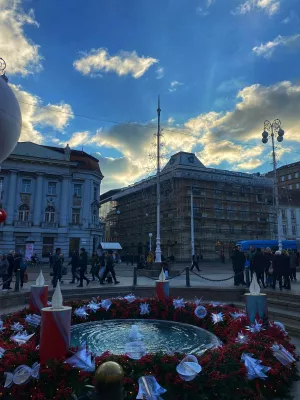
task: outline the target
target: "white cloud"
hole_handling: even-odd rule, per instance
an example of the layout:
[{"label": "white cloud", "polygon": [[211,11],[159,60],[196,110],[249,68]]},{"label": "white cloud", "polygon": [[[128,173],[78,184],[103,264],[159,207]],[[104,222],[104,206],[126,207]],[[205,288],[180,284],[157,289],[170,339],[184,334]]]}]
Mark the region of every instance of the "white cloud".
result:
[{"label": "white cloud", "polygon": [[168,119],[168,124],[171,125],[175,122],[174,118],[170,117]]},{"label": "white cloud", "polygon": [[218,86],[217,91],[223,93],[231,92],[242,88],[245,84],[244,79],[240,78],[234,78],[224,81]]},{"label": "white cloud", "polygon": [[206,0],[206,4],[207,8],[208,8],[214,4],[216,0]]},{"label": "white cloud", "polygon": [[[50,104],[44,108],[38,108],[43,107],[42,100],[38,97],[30,93],[23,90],[21,86],[10,84],[10,86],[14,92],[19,102],[22,115],[22,122],[21,141],[32,141],[36,143],[43,143],[43,134],[36,129],[39,126],[49,126],[60,131],[64,129],[73,115],[71,107],[67,104],[52,105]],[[68,114],[62,113],[66,110],[68,110]]]},{"label": "white cloud", "polygon": [[243,162],[236,165],[236,169],[241,170],[251,170],[255,169],[260,166],[262,165],[263,161],[262,159],[255,158],[251,158],[248,160]]},{"label": "white cloud", "polygon": [[88,53],[84,53],[82,58],[74,61],[73,66],[84,75],[90,75],[100,71],[109,72],[115,72],[118,76],[130,75],[137,79],[144,75],[144,74],[153,64],[158,63],[157,59],[150,57],[139,57],[135,51],[129,52],[121,50],[118,55],[110,56],[107,50],[103,48],[98,49],[93,49]]},{"label": "white cloud", "polygon": [[42,58],[39,52],[39,46],[35,44],[29,39],[26,36],[24,32],[24,25],[32,25],[38,27],[38,24],[35,19],[33,9],[26,13],[23,11],[20,5],[20,0],[0,0],[0,30],[1,34],[0,43],[0,56],[6,61],[7,69],[7,75],[16,74],[20,74],[24,76],[35,72],[39,72],[42,68],[41,62]]},{"label": "white cloud", "polygon": [[56,138],[52,139],[53,142],[59,144],[59,145],[64,147],[68,144],[70,147],[71,148],[76,148],[76,147],[88,144],[90,138],[90,134],[88,131],[85,131],[81,132],[77,132],[73,133],[69,139],[65,141],[60,141],[60,140]]},{"label": "white cloud", "polygon": [[184,84],[175,80],[171,82],[170,85],[169,92],[174,92],[176,91],[178,87],[183,85]]},{"label": "white cloud", "polygon": [[233,14],[246,14],[250,12],[255,10],[259,11],[263,11],[269,15],[270,16],[274,15],[275,14],[279,11],[280,5],[280,0],[247,0],[239,5],[233,12]]},{"label": "white cloud", "polygon": [[164,76],[164,68],[162,67],[160,67],[156,69],[157,79],[162,79]]},{"label": "white cloud", "polygon": [[259,46],[255,46],[252,50],[257,56],[261,56],[265,58],[270,58],[278,47],[286,47],[293,48],[300,45],[300,34],[296,34],[292,36],[283,36],[279,35],[273,40]]},{"label": "white cloud", "polygon": [[206,9],[201,7],[197,7],[196,9],[196,13],[199,15],[204,17],[210,14],[210,12]]}]

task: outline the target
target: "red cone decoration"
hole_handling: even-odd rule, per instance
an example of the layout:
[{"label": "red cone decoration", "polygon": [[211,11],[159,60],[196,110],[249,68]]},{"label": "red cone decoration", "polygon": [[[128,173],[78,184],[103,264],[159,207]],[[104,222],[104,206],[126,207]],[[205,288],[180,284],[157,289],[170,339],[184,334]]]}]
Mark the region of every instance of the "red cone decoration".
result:
[{"label": "red cone decoration", "polygon": [[4,222],[6,220],[7,216],[7,214],[5,210],[1,209],[0,210],[0,223]]}]

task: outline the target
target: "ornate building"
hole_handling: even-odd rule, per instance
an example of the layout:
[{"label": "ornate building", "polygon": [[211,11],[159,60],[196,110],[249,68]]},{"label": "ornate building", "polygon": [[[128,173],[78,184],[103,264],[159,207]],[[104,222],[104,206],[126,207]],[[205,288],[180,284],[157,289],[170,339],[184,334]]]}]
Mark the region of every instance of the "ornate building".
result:
[{"label": "ornate building", "polygon": [[[261,176],[210,168],[206,168],[194,154],[181,152],[173,155],[161,173],[161,240],[162,252],[165,257],[172,255],[178,260],[188,260],[191,256],[191,191],[193,191],[195,250],[206,258],[216,258],[216,254],[222,251],[228,256],[236,241],[243,239],[263,239],[273,238],[276,230],[272,191],[273,185],[273,180]],[[126,252],[136,253],[149,251],[149,233],[153,233],[152,242],[152,250],[155,246],[156,226],[156,178],[152,177],[125,188],[106,198],[114,206],[106,216],[106,230],[110,236],[107,240],[118,241]]]},{"label": "ornate building", "polygon": [[[288,191],[291,190],[300,190],[300,161],[294,163],[281,166],[281,167],[277,168],[277,175],[278,183],[279,187],[284,189]],[[274,173],[271,171],[266,174],[267,177],[273,178]]]},{"label": "ornate building", "polygon": [[20,142],[10,156],[2,163],[0,177],[1,199],[1,207],[7,211],[7,219],[0,227],[0,252],[7,252],[13,249],[24,252],[26,239],[30,235],[34,240],[34,251],[40,256],[46,257],[54,251],[56,247],[61,247],[64,254],[69,257],[73,250],[83,246],[88,252],[92,252],[103,238],[103,224],[100,223],[99,216],[100,187],[103,176],[99,167],[99,161],[95,158],[82,151],[71,150],[68,145],[65,149],[56,147],[38,145],[30,142]]}]

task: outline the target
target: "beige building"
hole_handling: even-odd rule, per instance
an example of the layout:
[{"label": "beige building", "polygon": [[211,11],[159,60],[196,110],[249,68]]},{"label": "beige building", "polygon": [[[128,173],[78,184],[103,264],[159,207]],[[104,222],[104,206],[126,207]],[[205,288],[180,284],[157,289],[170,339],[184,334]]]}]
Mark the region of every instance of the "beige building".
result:
[{"label": "beige building", "polygon": [[[191,256],[191,191],[193,191],[195,242],[196,253],[201,254],[207,259],[214,259],[222,249],[227,259],[236,241],[244,239],[265,239],[274,237],[276,227],[273,206],[273,180],[261,176],[210,168],[206,168],[193,153],[181,152],[173,155],[161,173],[161,244],[162,252],[165,257],[172,255],[178,260],[188,260]],[[103,200],[101,208],[109,201],[112,206],[105,219],[106,227],[106,240],[119,242],[126,252],[135,254],[147,252],[149,248],[149,233],[152,233],[152,249],[155,250],[156,230],[156,178],[152,177],[120,190]]]},{"label": "beige building", "polygon": [[[283,188],[287,190],[300,190],[300,162],[296,162],[291,164],[285,165],[281,167],[277,168],[277,176],[279,187]],[[273,178],[273,171],[267,173],[266,176],[267,177]]]}]

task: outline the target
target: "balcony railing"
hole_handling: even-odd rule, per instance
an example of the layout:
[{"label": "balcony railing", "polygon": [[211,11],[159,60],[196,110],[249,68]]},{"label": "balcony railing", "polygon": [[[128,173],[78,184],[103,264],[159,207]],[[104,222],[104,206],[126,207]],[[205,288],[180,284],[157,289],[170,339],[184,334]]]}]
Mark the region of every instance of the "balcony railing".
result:
[{"label": "balcony railing", "polygon": [[30,221],[23,221],[15,220],[13,224],[15,227],[19,227],[30,228],[32,226],[32,222]]},{"label": "balcony railing", "polygon": [[41,226],[43,227],[41,228],[58,228],[58,223],[56,222],[42,222]]},{"label": "balcony railing", "polygon": [[103,223],[99,222],[93,222],[95,223],[91,222],[93,223],[89,223],[89,228],[92,229],[103,229]]}]

